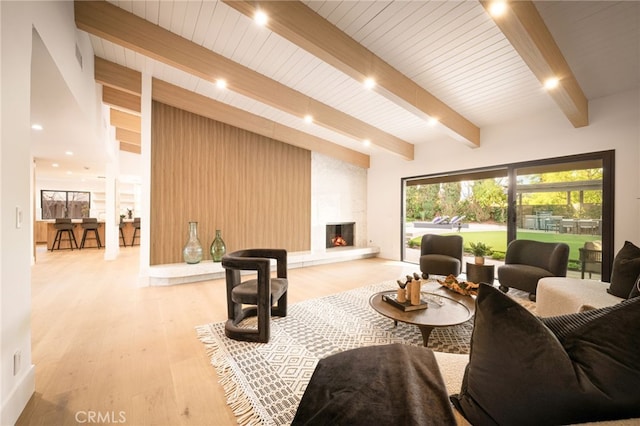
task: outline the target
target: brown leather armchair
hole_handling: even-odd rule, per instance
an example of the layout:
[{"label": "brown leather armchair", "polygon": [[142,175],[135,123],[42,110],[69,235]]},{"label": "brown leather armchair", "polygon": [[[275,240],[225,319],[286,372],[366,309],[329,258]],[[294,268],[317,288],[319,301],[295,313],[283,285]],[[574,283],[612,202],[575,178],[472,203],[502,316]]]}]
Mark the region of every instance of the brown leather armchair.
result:
[{"label": "brown leather armchair", "polygon": [[529,292],[529,300],[535,301],[537,288],[538,280],[545,277],[565,277],[567,272],[569,252],[569,246],[565,243],[551,243],[528,240],[514,240],[508,245],[505,256],[505,265],[498,267],[498,278],[501,290],[506,293],[511,287]]},{"label": "brown leather armchair", "polygon": [[[228,319],[225,324],[225,335],[231,339],[266,343],[270,340],[270,315],[285,317],[287,312],[287,291],[288,287],[287,272],[287,251],[282,249],[246,249],[224,255],[222,259],[222,265],[225,270],[226,276]],[[257,328],[250,328],[238,327],[239,323],[244,319],[251,316],[257,316],[258,322]],[[245,270],[252,270],[257,272],[257,278],[242,282],[241,272]],[[271,259],[276,259],[277,274],[276,278],[271,278]],[[253,305],[244,308],[243,305]]]},{"label": "brown leather armchair", "polygon": [[426,234],[422,237],[421,244],[420,269],[425,279],[429,277],[429,274],[440,275],[451,275],[458,276],[461,272],[462,268],[463,250],[463,238],[458,235],[452,235],[446,236],[431,234]]}]

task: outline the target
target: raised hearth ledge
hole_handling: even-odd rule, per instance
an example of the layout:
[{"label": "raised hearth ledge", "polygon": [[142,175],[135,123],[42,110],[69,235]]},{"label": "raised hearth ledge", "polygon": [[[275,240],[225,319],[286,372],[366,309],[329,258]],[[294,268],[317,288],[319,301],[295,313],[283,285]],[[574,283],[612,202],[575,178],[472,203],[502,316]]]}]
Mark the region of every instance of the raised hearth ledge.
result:
[{"label": "raised hearth ledge", "polygon": [[[216,263],[208,260],[196,264],[176,263],[172,264],[154,265],[149,268],[149,286],[163,286],[180,284],[224,278],[225,273],[220,262]],[[378,247],[339,247],[329,249],[325,252],[314,253],[310,252],[292,252],[288,254],[288,268],[291,269],[329,263],[334,263],[372,257],[376,257],[380,251]]]}]

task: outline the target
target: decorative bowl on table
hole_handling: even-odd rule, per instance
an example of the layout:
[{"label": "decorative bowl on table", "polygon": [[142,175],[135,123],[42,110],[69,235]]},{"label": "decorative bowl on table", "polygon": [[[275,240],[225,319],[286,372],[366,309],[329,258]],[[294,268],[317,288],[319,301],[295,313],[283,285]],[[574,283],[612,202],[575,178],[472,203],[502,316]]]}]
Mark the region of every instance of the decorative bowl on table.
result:
[{"label": "decorative bowl on table", "polygon": [[439,284],[457,293],[464,295],[477,295],[479,286],[479,284],[467,281],[458,281],[454,275],[449,275],[443,280],[437,280]]}]

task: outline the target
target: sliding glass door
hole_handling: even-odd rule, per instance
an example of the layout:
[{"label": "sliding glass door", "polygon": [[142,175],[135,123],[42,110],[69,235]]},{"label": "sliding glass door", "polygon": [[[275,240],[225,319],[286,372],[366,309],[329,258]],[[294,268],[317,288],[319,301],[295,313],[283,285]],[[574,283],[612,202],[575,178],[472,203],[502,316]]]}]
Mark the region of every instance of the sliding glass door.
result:
[{"label": "sliding glass door", "polygon": [[546,242],[564,242],[570,246],[569,269],[584,278],[600,279],[602,272],[603,163],[601,159],[585,161],[574,161],[515,168],[516,182],[515,196],[516,200],[516,238]]},{"label": "sliding glass door", "polygon": [[491,167],[493,168],[458,171],[437,175],[420,176],[403,179],[402,224],[402,261],[419,263],[421,236],[427,233],[462,233],[467,248],[469,243],[481,241],[493,248],[493,260],[500,262],[504,257],[508,243],[516,239],[566,242],[570,247],[569,276],[608,280],[613,256],[613,239],[614,151],[601,152]]}]

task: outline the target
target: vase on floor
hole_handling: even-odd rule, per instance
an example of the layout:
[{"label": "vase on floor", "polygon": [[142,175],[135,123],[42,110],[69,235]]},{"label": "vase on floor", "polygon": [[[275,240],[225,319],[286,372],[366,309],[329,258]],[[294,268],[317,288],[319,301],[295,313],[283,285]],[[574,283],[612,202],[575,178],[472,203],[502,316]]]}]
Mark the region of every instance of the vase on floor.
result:
[{"label": "vase on floor", "polygon": [[195,264],[199,263],[202,259],[203,255],[203,251],[202,246],[198,238],[197,229],[197,222],[189,222],[189,237],[183,249],[183,257],[185,262],[189,264]]},{"label": "vase on floor", "polygon": [[210,247],[210,252],[213,262],[220,262],[223,256],[226,252],[226,246],[224,241],[221,236],[221,231],[216,229],[216,234],[214,239]]}]

